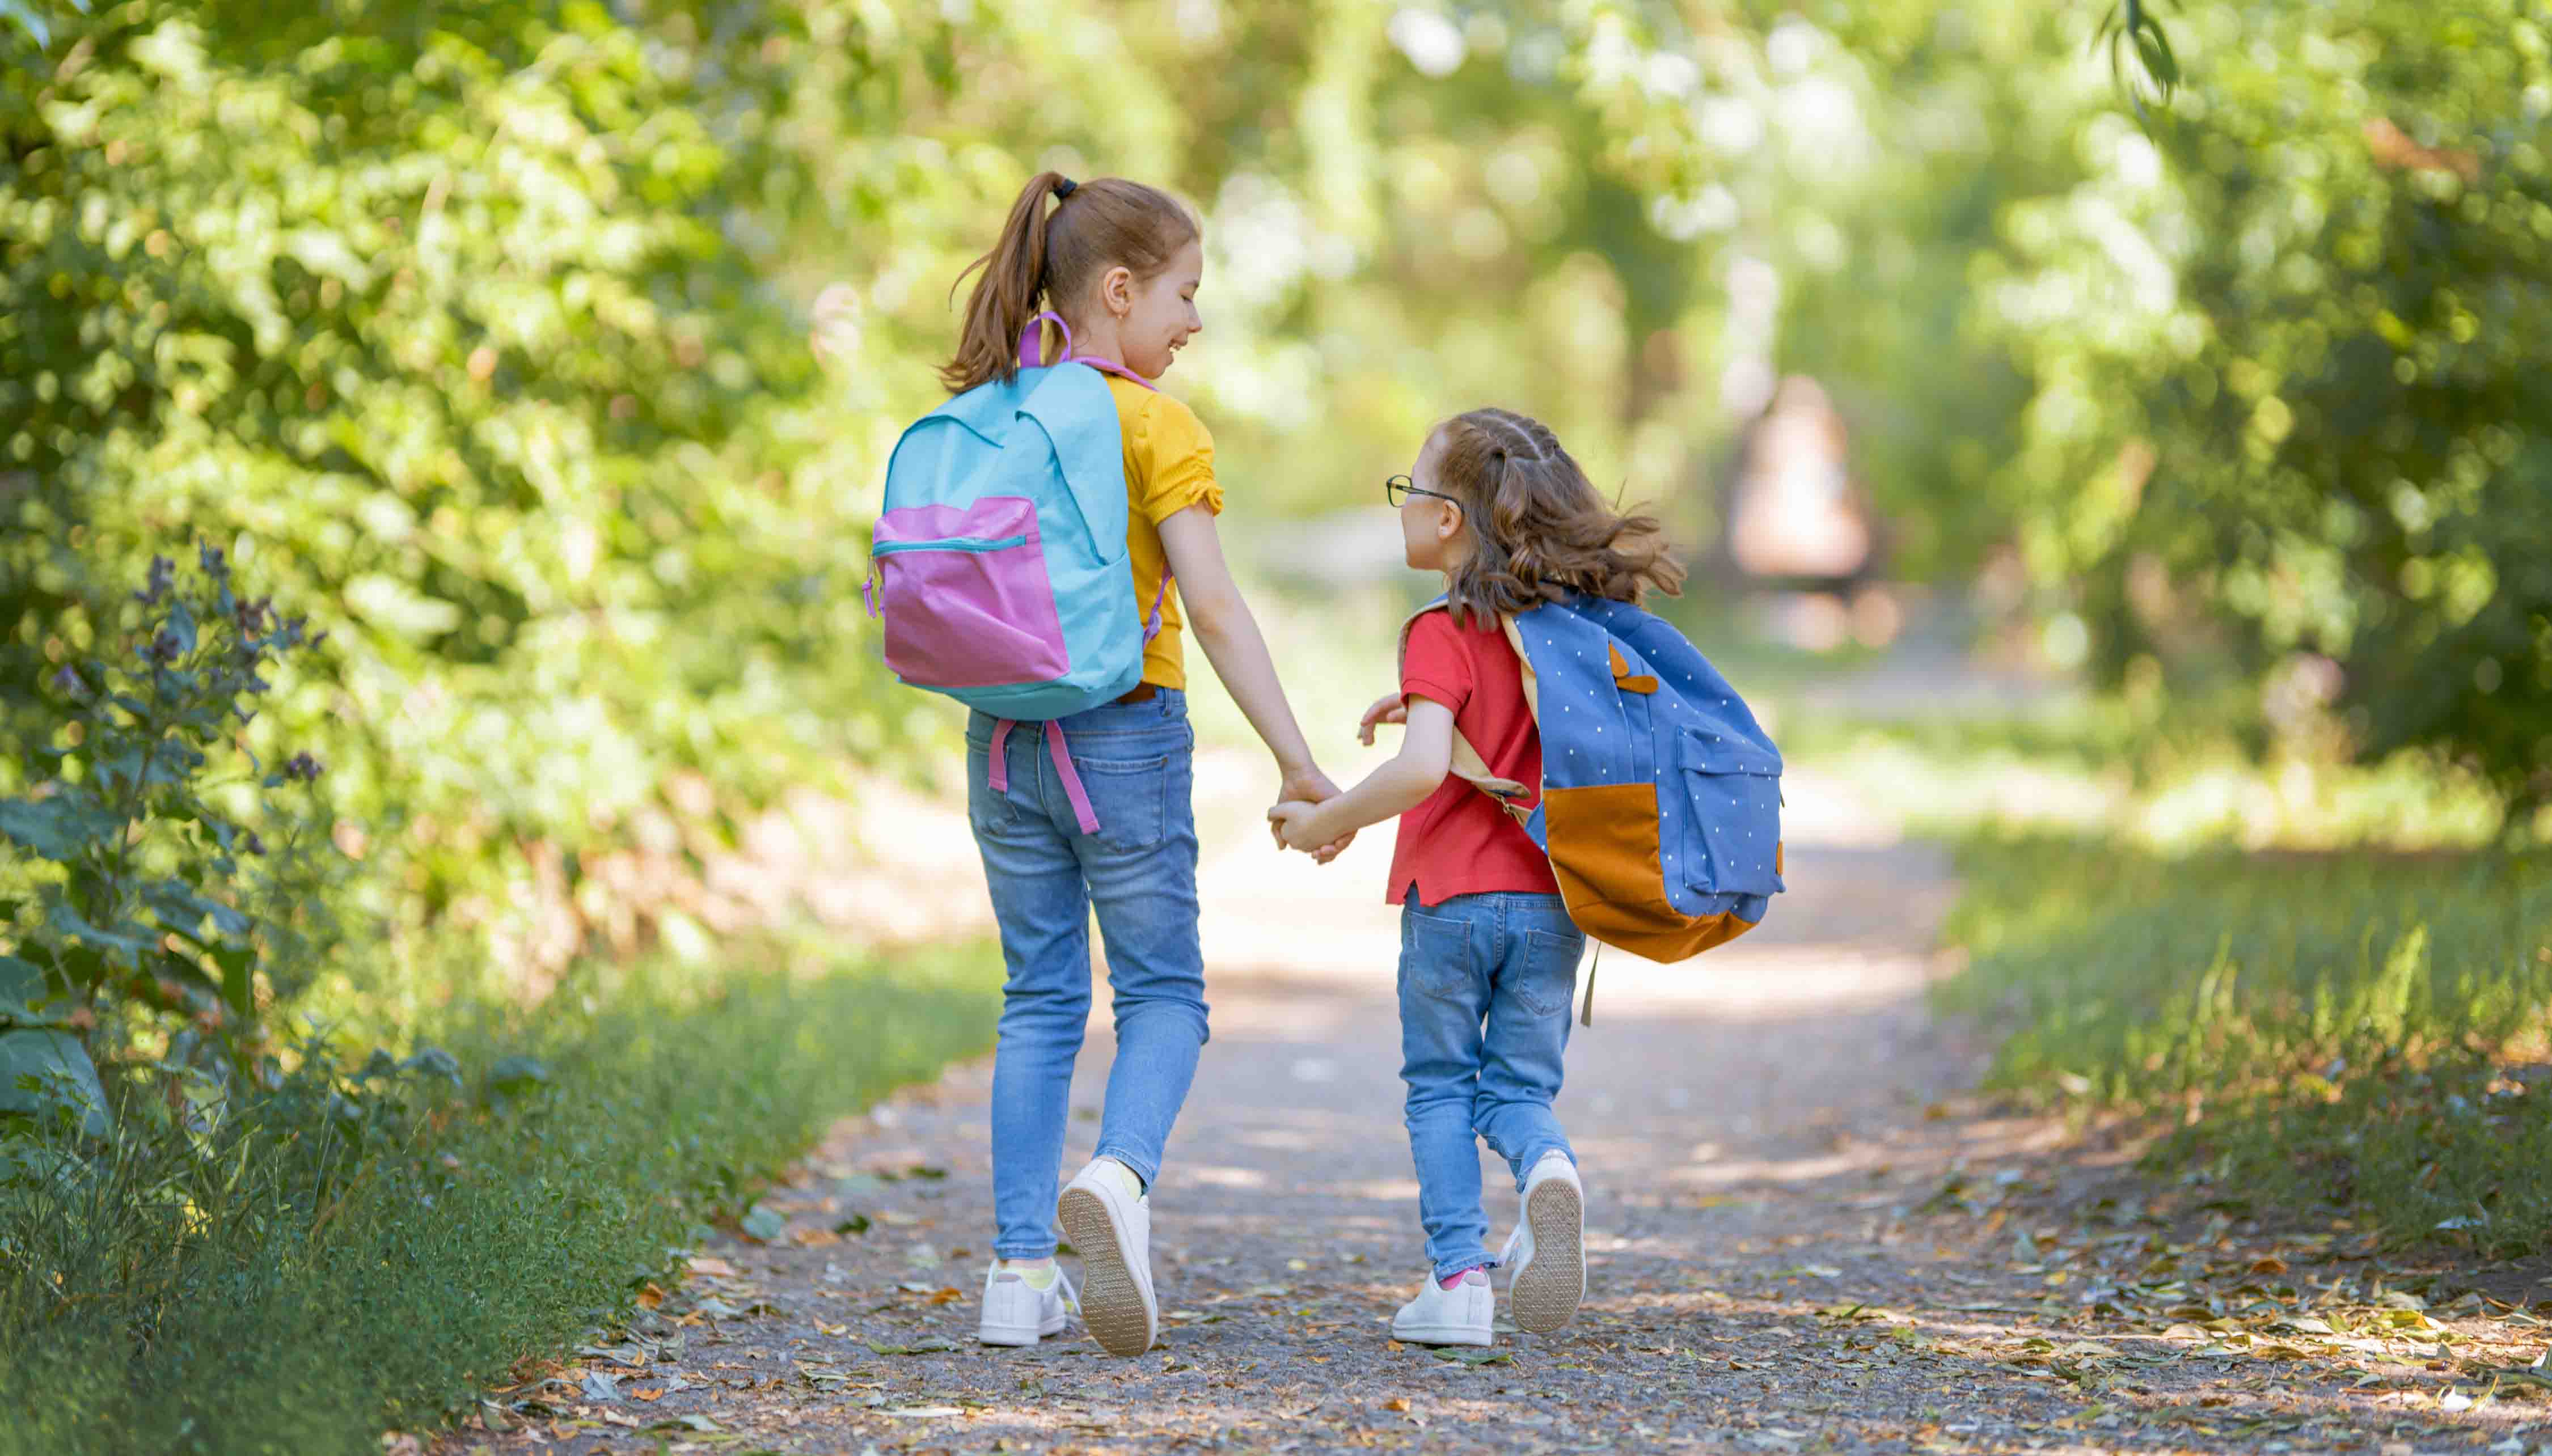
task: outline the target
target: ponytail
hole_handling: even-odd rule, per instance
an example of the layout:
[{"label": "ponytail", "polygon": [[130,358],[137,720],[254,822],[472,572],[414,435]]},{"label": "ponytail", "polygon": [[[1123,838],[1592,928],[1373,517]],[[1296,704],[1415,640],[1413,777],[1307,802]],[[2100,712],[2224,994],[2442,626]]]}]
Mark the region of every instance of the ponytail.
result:
[{"label": "ponytail", "polygon": [[952,284],[951,295],[970,273],[982,272],[968,300],[960,343],[955,358],[938,371],[953,394],[995,377],[1007,380],[1015,373],[1017,340],[1037,311],[1046,287],[1047,220],[1045,199],[1070,193],[1074,185],[1059,172],[1042,171],[1025,185],[1011,208],[995,248],[969,264]]},{"label": "ponytail", "polygon": [[1055,171],[1041,171],[1027,182],[1012,205],[996,246],[961,271],[950,292],[980,271],[967,303],[958,351],[938,371],[950,393],[960,393],[996,379],[1008,381],[1017,372],[1019,338],[1043,307],[1063,311],[1081,302],[1081,292],[1110,267],[1125,265],[1142,281],[1157,275],[1182,248],[1199,236],[1198,224],[1179,202],[1157,189],[1116,177],[1077,183]]}]

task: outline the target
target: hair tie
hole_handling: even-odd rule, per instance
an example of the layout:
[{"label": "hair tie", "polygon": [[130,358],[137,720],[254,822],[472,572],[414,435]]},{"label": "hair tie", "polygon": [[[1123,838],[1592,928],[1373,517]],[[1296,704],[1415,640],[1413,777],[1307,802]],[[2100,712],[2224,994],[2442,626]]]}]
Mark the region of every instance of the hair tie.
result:
[{"label": "hair tie", "polygon": [[1077,188],[1079,184],[1070,178],[1063,178],[1055,185],[1054,194],[1058,201],[1068,198]]}]

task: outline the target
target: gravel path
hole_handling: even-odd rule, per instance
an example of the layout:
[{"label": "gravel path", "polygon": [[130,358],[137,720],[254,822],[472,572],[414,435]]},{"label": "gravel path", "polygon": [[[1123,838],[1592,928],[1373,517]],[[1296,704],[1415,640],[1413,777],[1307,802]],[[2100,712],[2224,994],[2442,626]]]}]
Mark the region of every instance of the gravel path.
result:
[{"label": "gravel path", "polygon": [[[1576,1031],[1560,1105],[1589,1187],[1590,1295],[1576,1324],[1548,1337],[1506,1333],[1479,1364],[1390,1342],[1385,1323],[1425,1273],[1396,1071],[1392,917],[1372,892],[1388,844],[1361,845],[1329,871],[1274,857],[1246,828],[1258,785],[1246,764],[1216,759],[1199,776],[1219,850],[1205,871],[1214,1036],[1153,1201],[1164,1342],[1137,1359],[1110,1358],[1077,1329],[1034,1350],[980,1350],[970,1336],[989,1239],[988,1062],[842,1124],[763,1205],[790,1220],[768,1243],[733,1233],[704,1250],[688,1282],[564,1370],[531,1372],[437,1449],[755,1452],[1822,1451],[2361,1450],[2379,1456],[2456,1449],[2524,1453],[2552,1440],[2552,1410],[2514,1374],[2544,1351],[2531,1291],[2463,1296],[2451,1278],[2382,1265],[2345,1230],[2260,1230],[2207,1206],[2204,1187],[2152,1183],[2100,1135],[1999,1113],[1969,1098],[1984,1044],[1926,1011],[1936,927],[1954,892],[1945,856],[1828,805],[1810,776],[1793,773],[1789,893],[1755,935],[1679,969],[1604,955],[1593,1026]],[[1082,1062],[1066,1170],[1089,1154],[1110,1048],[1103,995]],[[1503,1165],[1489,1165],[1493,1247],[1515,1211]]]}]

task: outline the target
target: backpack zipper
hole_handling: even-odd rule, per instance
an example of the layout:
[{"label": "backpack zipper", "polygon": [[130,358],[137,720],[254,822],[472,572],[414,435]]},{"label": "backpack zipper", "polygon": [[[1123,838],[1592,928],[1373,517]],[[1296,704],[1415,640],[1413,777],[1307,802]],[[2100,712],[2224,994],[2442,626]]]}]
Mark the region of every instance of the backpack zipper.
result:
[{"label": "backpack zipper", "polygon": [[1025,546],[1030,539],[1026,534],[995,539],[959,538],[931,541],[878,543],[873,546],[870,554],[874,558],[912,552],[947,552],[987,554]]}]

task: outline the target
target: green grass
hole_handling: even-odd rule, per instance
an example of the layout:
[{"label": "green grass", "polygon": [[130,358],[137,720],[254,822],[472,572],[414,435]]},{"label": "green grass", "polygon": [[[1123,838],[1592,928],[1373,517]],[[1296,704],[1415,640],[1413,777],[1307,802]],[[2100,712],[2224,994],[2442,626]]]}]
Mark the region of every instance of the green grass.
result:
[{"label": "green grass", "polygon": [[[53,1186],[0,1193],[0,1453],[307,1453],[376,1451],[383,1428],[430,1428],[522,1357],[557,1353],[625,1306],[646,1277],[662,1274],[698,1220],[735,1203],[806,1146],[834,1116],[988,1044],[999,990],[992,961],[977,951],[828,967],[812,977],[791,973],[776,949],[767,967],[695,986],[674,965],[589,974],[532,1014],[444,1029],[463,1070],[463,1088],[410,1092],[400,1131],[360,1159],[314,1155],[326,1117],[270,1108],[246,1174],[228,1183],[228,1157],[172,1177],[170,1147],[140,1140],[94,1172]],[[515,1082],[512,1096],[490,1088],[508,1054],[537,1058],[547,1082]]]},{"label": "green grass", "polygon": [[2172,1165],[2205,1168],[2232,1193],[2298,1210],[2338,1206],[2403,1241],[2449,1241],[2499,1255],[2541,1248],[2552,1229],[2552,1088],[2544,1026],[2552,1003],[2552,868],[2539,855],[2210,852],[2175,859],[2112,844],[2040,838],[1968,844],[1961,862],[1968,892],[1948,933],[1971,954],[1967,970],[1943,988],[1944,1003],[2005,1033],[1990,1084],[2044,1100],[2098,1103],[2167,1116],[2180,1125],[2155,1155]]}]

